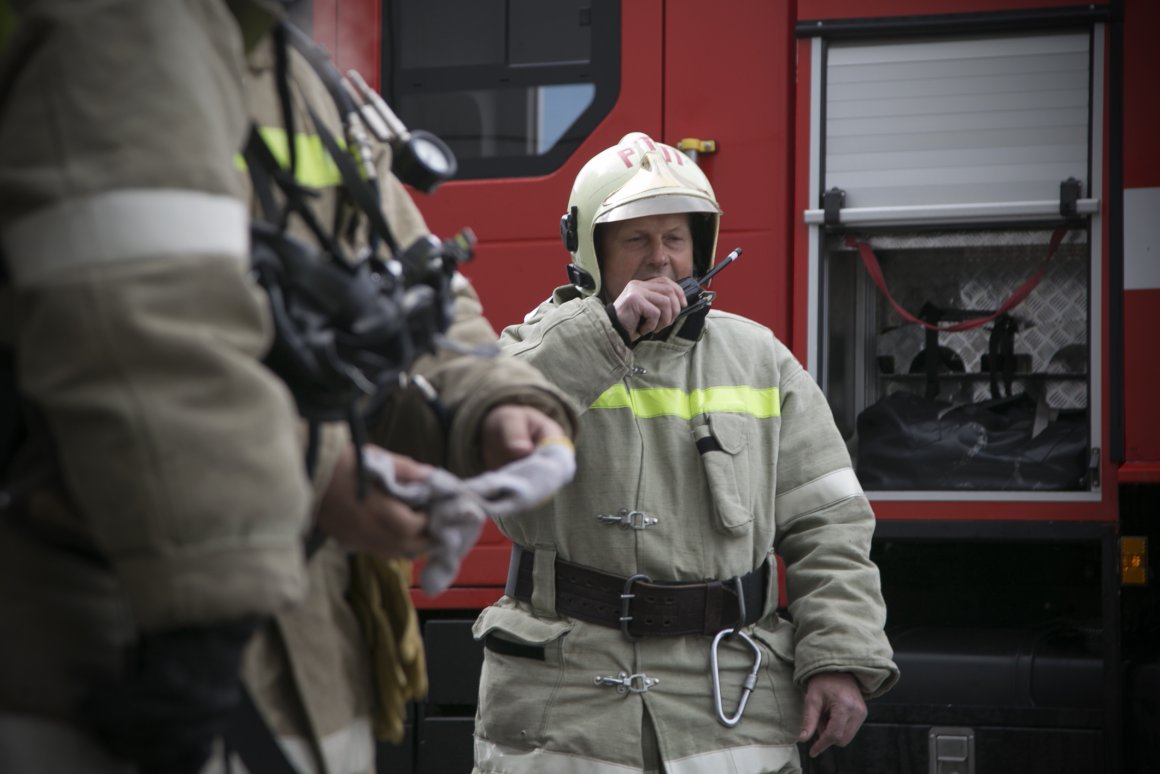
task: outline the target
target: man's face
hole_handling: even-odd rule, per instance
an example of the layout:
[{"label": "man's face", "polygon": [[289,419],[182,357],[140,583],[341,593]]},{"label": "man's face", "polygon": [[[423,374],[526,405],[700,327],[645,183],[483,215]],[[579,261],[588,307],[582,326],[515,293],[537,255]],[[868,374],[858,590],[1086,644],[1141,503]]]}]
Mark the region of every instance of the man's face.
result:
[{"label": "man's face", "polygon": [[600,230],[603,261],[602,274],[605,297],[610,301],[616,299],[631,279],[643,280],[658,276],[665,276],[675,281],[691,275],[694,261],[693,246],[688,213],[646,216],[604,224]]}]

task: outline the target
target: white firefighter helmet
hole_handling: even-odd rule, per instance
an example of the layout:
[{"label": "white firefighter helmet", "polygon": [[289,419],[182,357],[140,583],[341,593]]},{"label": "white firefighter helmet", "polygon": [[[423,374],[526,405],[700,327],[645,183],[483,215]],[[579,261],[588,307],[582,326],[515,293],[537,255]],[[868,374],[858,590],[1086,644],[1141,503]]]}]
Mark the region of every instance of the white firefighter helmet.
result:
[{"label": "white firefighter helmet", "polygon": [[599,153],[586,163],[575,179],[566,211],[561,220],[561,236],[572,257],[572,263],[568,268],[571,282],[587,295],[600,293],[601,279],[596,230],[597,225],[651,215],[690,213],[694,250],[694,272],[699,276],[708,271],[714,260],[721,211],[708,178],[689,157],[671,146],[656,142],[644,133],[636,132],[624,136],[618,144]]}]

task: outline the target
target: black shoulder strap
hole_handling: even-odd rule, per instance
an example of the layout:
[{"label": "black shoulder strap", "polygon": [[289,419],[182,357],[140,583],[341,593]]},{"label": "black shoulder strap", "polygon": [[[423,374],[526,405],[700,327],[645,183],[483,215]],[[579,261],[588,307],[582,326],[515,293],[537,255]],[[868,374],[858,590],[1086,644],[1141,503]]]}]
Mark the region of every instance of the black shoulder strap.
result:
[{"label": "black shoulder strap", "polygon": [[[288,172],[279,165],[269,147],[262,138],[256,126],[251,125],[251,130],[243,153],[259,203],[268,222],[280,230],[284,229],[289,213],[293,212],[301,217],[324,250],[346,269],[348,265],[341,260],[342,250],[333,237],[324,230],[304,199],[312,193],[299,185]],[[286,198],[287,211],[280,210],[273,199],[273,182]]]},{"label": "black shoulder strap", "polygon": [[279,24],[273,31],[273,36],[275,52],[276,88],[278,93],[284,128],[287,135],[289,166],[291,177],[297,174],[297,144],[295,140],[296,133],[290,89],[289,64],[287,48],[287,24]]},{"label": "black shoulder strap", "polygon": [[234,713],[224,735],[225,755],[236,753],[249,771],[264,774],[298,774],[298,770],[289,761],[261,714],[247,688],[242,686],[242,698]]},{"label": "black shoulder strap", "polygon": [[[382,214],[377,189],[360,175],[353,159],[339,146],[338,142],[313,109],[307,106],[307,110],[324,145],[340,171],[345,189],[369,220],[373,234],[383,240],[397,259],[402,253],[393,233]],[[311,66],[332,96],[342,120],[346,121],[357,109],[343,85],[341,75],[334,66],[326,52],[298,29],[284,22],[285,40],[296,49]]]},{"label": "black shoulder strap", "polygon": [[243,152],[254,193],[257,198],[264,217],[269,224],[279,227],[285,226],[285,214],[278,207],[273,194],[274,184],[269,167],[271,163],[276,167],[276,162],[272,162],[272,157],[255,124],[251,124],[250,131]]},{"label": "black shoulder strap", "polygon": [[402,252],[390,228],[382,214],[378,193],[372,185],[360,176],[353,160],[348,153],[344,152],[333,135],[313,110],[308,109],[316,130],[340,172],[346,191],[367,217],[374,232],[385,242],[396,258],[401,258]]}]

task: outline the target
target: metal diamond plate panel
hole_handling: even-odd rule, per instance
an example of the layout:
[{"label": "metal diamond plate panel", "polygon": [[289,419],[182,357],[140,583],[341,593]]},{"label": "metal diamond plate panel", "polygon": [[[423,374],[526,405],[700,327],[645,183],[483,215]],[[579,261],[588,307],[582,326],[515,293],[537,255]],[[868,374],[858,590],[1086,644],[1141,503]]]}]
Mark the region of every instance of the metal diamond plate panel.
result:
[{"label": "metal diamond plate panel", "polygon": [[[944,309],[977,310],[982,317],[996,309],[1035,272],[1047,254],[1050,231],[947,232],[892,235],[870,239],[890,292],[901,306],[916,316],[927,302]],[[1046,268],[1041,280],[1028,297],[1009,312],[1019,325],[1014,342],[1017,368],[1013,391],[1042,395],[1052,408],[1084,408],[1088,405],[1089,325],[1089,252],[1086,229],[1071,230]],[[903,388],[922,393],[926,385],[921,357],[925,346],[925,329],[906,321],[871,284],[879,332],[875,340],[880,396]],[[948,376],[940,382],[940,396],[957,401],[976,401],[991,398],[991,378],[983,360],[988,351],[992,324],[971,330],[939,333],[939,342],[953,368],[962,370],[962,376]]]}]

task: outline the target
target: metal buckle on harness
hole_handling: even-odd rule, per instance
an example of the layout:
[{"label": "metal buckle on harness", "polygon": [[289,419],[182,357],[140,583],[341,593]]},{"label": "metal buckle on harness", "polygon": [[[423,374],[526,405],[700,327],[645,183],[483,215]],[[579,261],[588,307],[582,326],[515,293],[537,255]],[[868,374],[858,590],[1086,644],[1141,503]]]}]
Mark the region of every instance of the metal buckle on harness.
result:
[{"label": "metal buckle on harness", "polygon": [[621,671],[616,677],[606,676],[594,676],[594,685],[615,686],[618,693],[624,694],[629,692],[634,693],[644,693],[659,682],[659,678],[650,677],[643,673],[635,673],[631,674]]},{"label": "metal buckle on harness", "polygon": [[[737,625],[732,629],[725,629],[717,633],[712,644],[710,655],[713,695],[717,719],[722,725],[731,728],[739,723],[746,707],[749,696],[756,687],[758,673],[762,662],[762,655],[756,643],[741,629],[746,620],[746,611],[744,593],[740,577],[735,577],[734,581],[739,603],[739,617]],[[720,681],[720,671],[718,657],[718,652],[721,642],[733,636],[740,638],[754,653],[754,662],[743,682],[741,696],[734,715],[726,716],[723,708]]]},{"label": "metal buckle on harness", "polygon": [[607,524],[616,524],[625,529],[642,530],[658,522],[658,518],[649,516],[640,511],[634,510],[622,509],[618,514],[598,514],[596,518],[600,521]]},{"label": "metal buckle on harness", "polygon": [[621,615],[619,619],[622,631],[624,637],[630,641],[636,641],[642,638],[631,634],[628,630],[628,624],[632,621],[632,617],[629,613],[630,602],[636,595],[630,592],[634,583],[639,580],[647,582],[651,582],[652,579],[648,576],[643,574],[637,574],[630,577],[626,580],[620,595],[621,603]]}]

